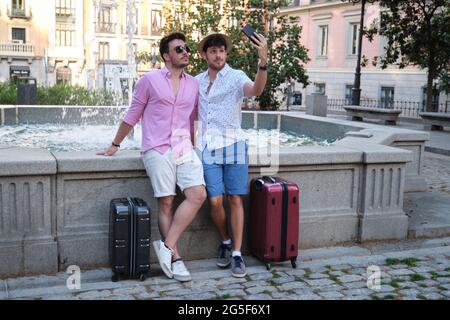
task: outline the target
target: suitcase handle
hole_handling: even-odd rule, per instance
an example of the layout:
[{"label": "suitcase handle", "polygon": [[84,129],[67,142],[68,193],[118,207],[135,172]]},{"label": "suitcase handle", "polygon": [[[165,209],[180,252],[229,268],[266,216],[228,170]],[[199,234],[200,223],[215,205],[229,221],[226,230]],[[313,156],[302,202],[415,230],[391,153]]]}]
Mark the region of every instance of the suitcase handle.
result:
[{"label": "suitcase handle", "polygon": [[269,182],[276,183],[276,181],[273,177],[269,176],[263,176],[263,180],[264,179],[271,181]]},{"label": "suitcase handle", "polygon": [[255,180],[254,184],[255,188],[257,191],[261,191],[262,189],[263,184],[264,186],[264,181],[262,179],[258,179],[256,180]]}]

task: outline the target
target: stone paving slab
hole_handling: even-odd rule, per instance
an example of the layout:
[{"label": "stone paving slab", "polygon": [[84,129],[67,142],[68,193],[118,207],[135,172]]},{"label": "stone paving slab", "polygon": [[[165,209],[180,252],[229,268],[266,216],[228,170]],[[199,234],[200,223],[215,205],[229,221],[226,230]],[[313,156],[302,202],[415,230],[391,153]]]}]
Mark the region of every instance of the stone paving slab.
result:
[{"label": "stone paving slab", "polygon": [[298,261],[302,262],[320,259],[330,258],[340,256],[365,256],[371,254],[370,250],[360,247],[355,246],[351,247],[330,247],[311,249],[308,250],[299,256]]}]

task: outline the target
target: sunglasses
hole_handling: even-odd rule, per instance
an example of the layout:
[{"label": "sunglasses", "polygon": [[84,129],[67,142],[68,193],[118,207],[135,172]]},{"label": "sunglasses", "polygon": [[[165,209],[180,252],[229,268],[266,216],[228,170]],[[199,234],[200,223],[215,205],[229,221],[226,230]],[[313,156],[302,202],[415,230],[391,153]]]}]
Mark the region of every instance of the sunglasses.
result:
[{"label": "sunglasses", "polygon": [[176,52],[177,53],[179,53],[177,54],[184,52],[182,51],[187,51],[185,52],[190,53],[190,50],[188,46],[187,45],[185,46],[179,45],[174,48]]}]

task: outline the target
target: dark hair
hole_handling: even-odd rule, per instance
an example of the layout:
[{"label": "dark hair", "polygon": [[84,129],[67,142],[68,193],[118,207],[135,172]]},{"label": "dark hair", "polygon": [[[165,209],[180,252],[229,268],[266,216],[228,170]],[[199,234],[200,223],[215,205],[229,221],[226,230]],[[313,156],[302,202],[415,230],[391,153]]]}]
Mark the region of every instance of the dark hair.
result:
[{"label": "dark hair", "polygon": [[225,37],[221,35],[213,35],[207,40],[203,46],[203,52],[207,52],[207,49],[211,47],[219,47],[224,46],[226,51],[228,49]]},{"label": "dark hair", "polygon": [[164,53],[168,53],[169,51],[169,43],[174,40],[181,40],[185,42],[186,42],[186,36],[181,32],[174,32],[167,35],[160,40],[160,49],[159,47],[160,54],[163,60],[164,61],[165,61],[163,55]]}]

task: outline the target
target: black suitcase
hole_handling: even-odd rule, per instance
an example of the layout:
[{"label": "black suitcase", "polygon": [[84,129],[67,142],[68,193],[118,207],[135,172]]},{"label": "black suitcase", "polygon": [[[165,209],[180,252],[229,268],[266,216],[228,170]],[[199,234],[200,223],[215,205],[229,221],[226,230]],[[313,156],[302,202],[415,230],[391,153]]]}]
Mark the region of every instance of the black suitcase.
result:
[{"label": "black suitcase", "polygon": [[109,252],[110,262],[113,274],[111,280],[115,282],[119,280],[121,276],[132,277],[139,277],[140,281],[145,281],[147,273],[150,271],[150,217],[151,213],[147,205],[142,199],[136,198],[123,198],[121,199],[113,199],[110,203],[110,219],[109,242]]}]

